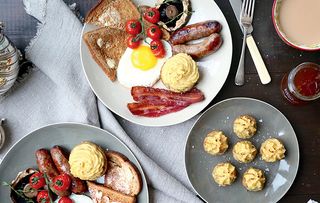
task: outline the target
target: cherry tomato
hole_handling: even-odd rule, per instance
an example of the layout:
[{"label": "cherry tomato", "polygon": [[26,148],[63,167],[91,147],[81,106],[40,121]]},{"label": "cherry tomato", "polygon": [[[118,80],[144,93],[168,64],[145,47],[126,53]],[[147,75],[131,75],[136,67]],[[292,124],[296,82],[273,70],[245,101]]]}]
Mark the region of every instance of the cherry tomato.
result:
[{"label": "cherry tomato", "polygon": [[144,16],[144,18],[149,22],[155,24],[158,22],[159,22],[160,16],[160,11],[159,13],[158,9],[154,8],[149,8],[145,11]]},{"label": "cherry tomato", "polygon": [[39,173],[34,173],[34,174],[30,176],[29,181],[30,184],[32,188],[37,189],[37,190],[45,186],[46,184],[45,179],[42,173],[38,172]]},{"label": "cherry tomato", "polygon": [[165,54],[165,50],[163,45],[161,41],[159,40],[152,40],[150,43],[151,50],[154,55],[159,58],[163,58]]},{"label": "cherry tomato", "polygon": [[139,47],[140,43],[140,38],[138,38],[135,36],[130,36],[127,41],[127,46],[130,48],[134,49],[138,47]]},{"label": "cherry tomato", "polygon": [[147,30],[147,36],[152,39],[154,40],[158,40],[161,39],[162,33],[161,29],[157,26],[153,25],[154,26],[150,26]]},{"label": "cherry tomato", "polygon": [[44,190],[42,191],[40,191],[37,196],[37,202],[40,203],[50,203],[50,200],[48,191]]},{"label": "cherry tomato", "polygon": [[61,197],[58,202],[59,203],[73,203],[73,200],[68,197]]},{"label": "cherry tomato", "polygon": [[166,53],[164,48],[160,49],[157,51],[152,53],[158,58],[163,58],[164,57]]},{"label": "cherry tomato", "polygon": [[132,35],[136,35],[140,33],[142,29],[141,24],[138,20],[128,20],[126,23],[126,32]]},{"label": "cherry tomato", "polygon": [[67,174],[61,174],[57,176],[56,176],[53,181],[53,187],[58,191],[64,191],[68,190],[71,184],[71,179],[69,175]]}]

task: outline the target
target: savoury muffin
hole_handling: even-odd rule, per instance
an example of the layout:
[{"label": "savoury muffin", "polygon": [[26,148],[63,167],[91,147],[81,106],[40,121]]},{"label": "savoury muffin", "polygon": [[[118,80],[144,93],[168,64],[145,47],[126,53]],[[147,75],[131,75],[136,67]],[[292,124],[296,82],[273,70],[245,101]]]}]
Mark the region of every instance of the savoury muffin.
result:
[{"label": "savoury muffin", "polygon": [[204,150],[208,153],[214,155],[220,155],[224,153],[228,148],[228,138],[224,135],[222,131],[214,130],[215,131],[211,131],[205,138],[203,144]]},{"label": "savoury muffin", "polygon": [[266,179],[263,171],[262,170],[251,167],[250,168],[246,170],[244,174],[242,179],[242,183],[245,188],[250,191],[259,191],[263,189],[265,184]]},{"label": "savoury muffin", "polygon": [[257,150],[255,146],[249,141],[240,141],[235,144],[233,148],[233,157],[238,161],[241,163],[248,163],[252,161],[255,157],[257,153]]},{"label": "savoury muffin", "polygon": [[212,176],[215,182],[220,186],[225,186],[230,185],[236,180],[237,176],[236,168],[230,163],[218,163],[214,168],[212,172]]},{"label": "savoury muffin", "polygon": [[239,138],[246,139],[250,138],[256,133],[257,129],[257,123],[255,118],[249,115],[241,115],[234,120],[233,129],[234,132]]},{"label": "savoury muffin", "polygon": [[262,143],[260,150],[260,153],[262,157],[262,161],[263,160],[267,162],[275,162],[284,158],[285,156],[285,152],[286,150],[283,144],[278,139],[274,138],[270,138],[268,139]]}]

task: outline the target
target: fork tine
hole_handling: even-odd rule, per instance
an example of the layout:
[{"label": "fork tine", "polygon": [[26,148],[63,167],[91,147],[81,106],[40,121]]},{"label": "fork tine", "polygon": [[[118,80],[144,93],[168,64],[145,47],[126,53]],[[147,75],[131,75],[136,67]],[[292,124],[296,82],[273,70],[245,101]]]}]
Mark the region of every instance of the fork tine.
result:
[{"label": "fork tine", "polygon": [[251,12],[250,16],[253,17],[254,13],[255,4],[255,0],[251,0],[253,1],[252,6]]},{"label": "fork tine", "polygon": [[245,16],[248,16],[249,14],[249,2],[247,2],[252,0],[245,0],[246,5],[245,10]]},{"label": "fork tine", "polygon": [[242,8],[241,9],[240,16],[243,16],[243,14],[245,11],[244,10],[246,2],[246,0],[244,0],[242,3]]},{"label": "fork tine", "polygon": [[249,0],[249,4],[248,2],[249,5],[247,15],[248,13],[248,17],[250,17],[251,12],[252,8],[251,5],[252,7],[252,0]]}]

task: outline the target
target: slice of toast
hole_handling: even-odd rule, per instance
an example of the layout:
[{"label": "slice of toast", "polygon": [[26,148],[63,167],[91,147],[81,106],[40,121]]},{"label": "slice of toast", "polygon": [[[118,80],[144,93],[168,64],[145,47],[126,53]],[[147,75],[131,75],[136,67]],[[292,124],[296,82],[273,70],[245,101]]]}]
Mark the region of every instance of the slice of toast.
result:
[{"label": "slice of toast", "polygon": [[90,195],[91,199],[92,197],[93,202],[100,203],[110,202],[125,203],[135,203],[136,201],[136,197],[128,195],[123,194],[117,191],[111,189],[99,184],[97,184],[93,182],[87,181],[88,188]]},{"label": "slice of toast", "polygon": [[86,17],[85,22],[88,23],[94,24],[101,27],[105,26],[106,27],[118,28],[119,29],[125,30],[125,25],[127,20],[135,19],[139,19],[140,18],[140,14],[137,8],[133,3],[131,0],[101,0],[88,14]]},{"label": "slice of toast", "polygon": [[88,32],[84,34],[83,38],[88,47],[90,52],[92,56],[96,62],[110,79],[111,81],[115,81],[116,77],[116,71],[119,61],[121,57],[124,53],[127,47],[126,42],[128,36],[126,32],[118,29],[108,28],[99,28],[99,29]]},{"label": "slice of toast", "polygon": [[134,164],[129,161],[127,157],[124,156],[124,155],[117,152],[112,151],[108,151],[107,150],[106,155],[108,162],[108,169],[105,175],[105,183],[104,185],[108,187],[118,191],[125,194],[133,196],[137,195],[141,190],[142,186],[141,174]]}]

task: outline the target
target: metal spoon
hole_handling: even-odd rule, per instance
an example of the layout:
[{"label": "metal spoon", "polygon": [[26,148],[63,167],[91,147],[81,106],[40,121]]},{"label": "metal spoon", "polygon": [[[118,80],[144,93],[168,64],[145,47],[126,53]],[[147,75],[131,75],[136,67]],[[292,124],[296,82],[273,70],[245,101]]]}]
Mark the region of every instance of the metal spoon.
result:
[{"label": "metal spoon", "polygon": [[7,119],[2,118],[0,121],[0,150],[3,146],[5,141],[5,133],[3,127],[2,128],[3,122]]}]

